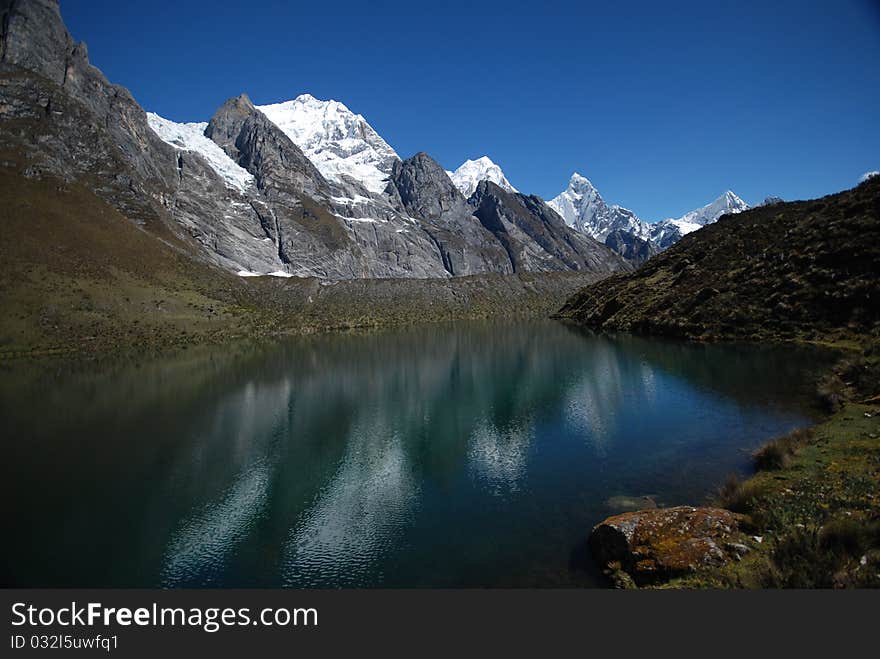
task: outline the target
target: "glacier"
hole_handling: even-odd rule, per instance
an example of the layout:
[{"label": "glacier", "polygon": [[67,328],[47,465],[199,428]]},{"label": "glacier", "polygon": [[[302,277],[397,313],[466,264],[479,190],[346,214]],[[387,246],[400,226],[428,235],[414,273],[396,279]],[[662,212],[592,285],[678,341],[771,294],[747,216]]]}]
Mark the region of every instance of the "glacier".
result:
[{"label": "glacier", "polygon": [[147,112],[147,122],[151,129],[165,142],[181,150],[196,152],[203,156],[210,166],[224,181],[228,187],[243,191],[254,184],[254,176],[238,164],[230,157],[214,142],[203,134],[208,126],[207,122],[178,123],[164,118],[154,112]]}]

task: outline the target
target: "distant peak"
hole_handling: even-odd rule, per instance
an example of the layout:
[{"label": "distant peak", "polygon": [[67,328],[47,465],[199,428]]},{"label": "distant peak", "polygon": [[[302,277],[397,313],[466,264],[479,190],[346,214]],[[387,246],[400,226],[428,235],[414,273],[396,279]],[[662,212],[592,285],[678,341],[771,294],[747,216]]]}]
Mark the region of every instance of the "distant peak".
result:
[{"label": "distant peak", "polygon": [[231,107],[249,110],[254,108],[252,101],[246,93],[242,93],[227,100],[223,105],[223,107]]},{"label": "distant peak", "polygon": [[731,190],[727,190],[717,201],[719,201],[733,207],[739,207],[748,208],[748,204],[735,193]]},{"label": "distant peak", "polygon": [[308,93],[304,93],[295,98],[292,102],[297,103],[306,104],[314,106],[337,108],[345,112],[351,112],[345,104],[339,101],[332,99],[322,100],[324,99],[319,99]]},{"label": "distant peak", "polygon": [[578,172],[574,172],[570,179],[570,187],[575,188],[591,188],[595,189],[595,187],[590,180],[585,177]]},{"label": "distant peak", "polygon": [[457,168],[456,172],[471,171],[483,171],[493,169],[500,169],[498,165],[491,160],[488,156],[482,156],[476,159],[467,159]]},{"label": "distant peak", "polygon": [[468,159],[449,176],[465,197],[469,197],[477,188],[482,181],[489,181],[509,192],[518,192],[507,179],[501,168],[487,156],[482,156],[474,160]]},{"label": "distant peak", "polygon": [[[324,100],[316,97],[308,93],[303,93],[292,99],[270,104],[261,107],[266,107],[282,109],[287,108],[291,109],[300,108],[304,108],[313,111],[328,111],[345,114],[355,115],[344,103],[333,99]],[[361,119],[360,115],[356,115]]]},{"label": "distant peak", "polygon": [[362,185],[370,192],[378,194],[383,192],[393,165],[399,158],[393,148],[373,129],[362,115],[353,112],[341,102],[334,100],[321,100],[308,93],[304,93],[291,100],[257,107],[298,146],[328,180],[341,183],[352,180]]}]

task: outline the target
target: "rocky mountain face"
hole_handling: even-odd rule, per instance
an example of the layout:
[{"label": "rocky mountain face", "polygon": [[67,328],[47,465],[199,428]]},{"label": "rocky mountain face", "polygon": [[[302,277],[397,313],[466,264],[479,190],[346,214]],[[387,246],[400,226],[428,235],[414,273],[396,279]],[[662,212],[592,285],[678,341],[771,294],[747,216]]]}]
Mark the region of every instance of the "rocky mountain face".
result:
[{"label": "rocky mountain face", "polygon": [[470,197],[474,192],[481,181],[489,181],[509,192],[519,192],[510,183],[499,166],[486,156],[473,160],[467,160],[453,172],[449,170],[447,173],[453,182],[465,197]]},{"label": "rocky mountain face", "polygon": [[525,195],[509,191],[490,181],[484,180],[479,183],[469,201],[481,223],[488,230],[501,242],[508,254],[515,271],[592,270],[612,270],[623,269],[624,260],[609,250],[597,250],[595,241],[573,230],[567,226],[559,215],[538,197]]},{"label": "rocky mountain face", "polygon": [[730,215],[689,234],[631,274],[615,276],[581,291],[569,300],[559,314],[595,328],[708,339],[721,338],[760,339],[802,339],[829,342],[854,336],[880,338],[880,281],[877,277],[877,265],[880,261],[880,178],[873,178],[850,190],[815,200],[767,205]]},{"label": "rocky mountain face", "polygon": [[607,250],[596,250],[594,241],[567,226],[560,216],[539,197],[510,192],[490,181],[481,181],[469,201],[481,223],[504,245],[515,271],[590,270],[622,269],[623,259]]},{"label": "rocky mountain face", "polygon": [[[226,101],[206,123],[179,124],[145,112],[125,89],[112,84],[89,61],[85,45],[74,41],[63,24],[57,0],[0,0],[3,39],[0,48],[0,148],[6,156],[3,166],[31,178],[53,177],[88,184],[99,196],[145,230],[166,237],[197,260],[243,275],[312,276],[331,280],[388,277],[437,277],[494,272],[509,273],[517,269],[504,244],[475,217],[472,208],[441,167],[423,153],[403,162],[363,118],[339,103],[302,96],[286,103],[257,107],[244,95]],[[599,257],[590,262],[603,274],[625,266],[602,244],[588,243]],[[552,263],[560,270],[579,263],[580,242],[560,259],[553,252],[528,263]],[[540,255],[544,249],[524,232],[522,249]]]},{"label": "rocky mountain face", "polygon": [[623,229],[616,229],[608,234],[605,239],[605,244],[614,251],[622,256],[629,262],[636,266],[640,266],[654,255],[658,254],[661,250],[654,242],[642,239]]},{"label": "rocky mountain face", "polygon": [[425,153],[418,153],[410,159],[395,162],[388,191],[398,198],[406,212],[412,217],[421,218],[421,225],[441,255],[443,266],[450,275],[467,275],[482,271],[488,265],[488,269],[495,272],[512,273],[514,268],[503,247],[480,223],[474,216],[465,199],[454,185],[440,165]]}]

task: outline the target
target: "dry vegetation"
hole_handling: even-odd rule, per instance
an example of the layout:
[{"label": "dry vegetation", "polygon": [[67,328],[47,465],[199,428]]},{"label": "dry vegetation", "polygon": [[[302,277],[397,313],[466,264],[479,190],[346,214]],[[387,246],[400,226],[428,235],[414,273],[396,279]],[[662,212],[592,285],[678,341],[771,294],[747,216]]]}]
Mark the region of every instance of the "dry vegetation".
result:
[{"label": "dry vegetation", "polygon": [[634,273],[614,276],[579,292],[567,302],[558,315],[596,328],[699,339],[794,340],[845,345],[880,339],[880,177],[876,177],[851,190],[812,201],[777,204],[726,217],[687,236]]}]

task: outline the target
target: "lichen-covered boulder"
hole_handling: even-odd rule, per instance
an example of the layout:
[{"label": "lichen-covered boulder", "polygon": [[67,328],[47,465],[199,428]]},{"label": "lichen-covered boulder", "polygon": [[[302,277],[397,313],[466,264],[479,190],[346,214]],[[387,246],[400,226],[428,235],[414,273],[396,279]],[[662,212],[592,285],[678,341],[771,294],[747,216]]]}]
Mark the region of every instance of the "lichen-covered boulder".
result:
[{"label": "lichen-covered boulder", "polygon": [[594,556],[602,568],[612,566],[629,574],[637,584],[653,583],[694,572],[702,568],[720,565],[747,552],[747,538],[741,527],[747,519],[743,516],[721,508],[681,506],[623,513],[609,517],[592,529],[589,543]]}]

